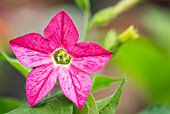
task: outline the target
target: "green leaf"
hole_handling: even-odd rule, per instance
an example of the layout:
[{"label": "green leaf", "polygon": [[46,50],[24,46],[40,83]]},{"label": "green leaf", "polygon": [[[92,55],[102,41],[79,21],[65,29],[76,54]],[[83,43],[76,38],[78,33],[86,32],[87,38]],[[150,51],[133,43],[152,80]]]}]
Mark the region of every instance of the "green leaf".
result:
[{"label": "green leaf", "polygon": [[113,95],[111,96],[110,96],[102,100],[97,101],[97,107],[100,112],[107,104],[108,104],[111,99],[112,99]]},{"label": "green leaf", "polygon": [[138,114],[170,114],[170,106],[162,105],[156,105],[152,106],[148,108],[140,113]]},{"label": "green leaf", "polygon": [[8,57],[7,55],[0,50],[0,60],[5,60],[20,72],[25,76],[23,77],[27,77],[28,74],[31,70],[31,68],[24,67],[22,64],[20,64],[18,60],[13,58]]},{"label": "green leaf", "polygon": [[110,50],[114,45],[115,47],[116,43],[118,36],[117,36],[115,31],[113,30],[109,30],[111,31],[107,32],[106,37],[104,39],[104,45],[105,49]]},{"label": "green leaf", "polygon": [[75,0],[75,1],[80,8],[81,8],[86,12],[90,11],[90,4],[89,0]]},{"label": "green leaf", "polygon": [[95,100],[93,97],[94,96],[90,93],[86,102],[85,106],[80,110],[78,110],[76,106],[74,109],[74,114],[99,114],[99,112],[96,105]]},{"label": "green leaf", "polygon": [[19,107],[20,105],[21,107],[21,102],[18,101],[18,100],[10,98],[0,98],[0,114],[3,114],[8,112],[14,109]]},{"label": "green leaf", "polygon": [[123,79],[117,78],[113,78],[105,76],[100,76],[96,75],[95,77],[94,75],[93,82],[92,90],[90,91],[94,92],[101,89],[106,88],[112,83],[117,81],[121,81]]},{"label": "green leaf", "polygon": [[116,17],[125,11],[129,9],[140,1],[141,0],[122,0],[120,1],[115,5],[104,9],[95,14],[93,18],[92,17],[91,26],[96,27],[94,26],[99,26],[108,24],[108,22],[109,22]]},{"label": "green leaf", "polygon": [[31,107],[27,105],[28,106],[23,106],[8,113],[6,114],[73,114],[73,104],[66,98],[65,97],[63,94],[57,94],[57,97],[56,94],[54,98],[54,96],[50,98],[47,97],[47,99],[45,99],[40,103],[36,106],[35,107]]},{"label": "green leaf", "polygon": [[120,97],[122,93],[123,88],[125,83],[125,78],[124,78],[121,83],[118,89],[113,96],[111,96],[102,100],[97,102],[97,106],[99,110],[100,114],[115,114],[117,108],[120,98]]}]

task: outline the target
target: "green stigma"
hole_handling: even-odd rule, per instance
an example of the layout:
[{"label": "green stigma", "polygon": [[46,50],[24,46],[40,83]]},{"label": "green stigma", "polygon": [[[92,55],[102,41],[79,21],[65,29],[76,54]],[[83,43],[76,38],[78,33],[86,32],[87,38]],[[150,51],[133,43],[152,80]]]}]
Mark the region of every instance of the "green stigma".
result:
[{"label": "green stigma", "polygon": [[55,51],[54,58],[55,62],[58,64],[64,64],[65,65],[69,63],[71,59],[70,55],[65,51],[61,49],[59,50],[56,52]]}]

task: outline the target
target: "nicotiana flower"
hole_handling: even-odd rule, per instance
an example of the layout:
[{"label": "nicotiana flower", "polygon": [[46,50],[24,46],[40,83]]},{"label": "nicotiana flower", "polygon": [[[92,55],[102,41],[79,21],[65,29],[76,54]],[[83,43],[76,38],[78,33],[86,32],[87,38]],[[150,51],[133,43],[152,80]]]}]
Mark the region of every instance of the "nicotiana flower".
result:
[{"label": "nicotiana flower", "polygon": [[102,69],[104,65],[108,62],[112,55],[112,52],[107,51],[97,44],[90,42],[85,42],[77,43],[79,37],[78,32],[73,22],[66,12],[62,11],[57,14],[53,18],[45,29],[44,32],[44,37],[37,33],[30,33],[12,40],[10,42],[10,46],[19,61],[24,65],[28,67],[37,67],[30,72],[26,80],[26,94],[29,105],[33,106],[37,103],[48,94],[54,87],[57,80],[59,83],[59,85],[64,95],[74,103],[75,103],[79,110],[82,108],[86,101],[92,85],[91,79],[88,73],[92,74],[97,72]]}]

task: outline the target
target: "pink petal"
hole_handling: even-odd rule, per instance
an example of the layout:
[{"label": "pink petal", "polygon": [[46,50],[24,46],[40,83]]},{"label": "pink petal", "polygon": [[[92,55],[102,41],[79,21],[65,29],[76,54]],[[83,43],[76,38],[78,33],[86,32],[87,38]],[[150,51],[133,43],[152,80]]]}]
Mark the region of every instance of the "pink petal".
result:
[{"label": "pink petal", "polygon": [[57,76],[57,72],[58,68],[54,68],[51,64],[47,64],[47,65],[40,66],[31,71],[27,78],[26,83],[26,94],[28,102],[31,106],[33,106],[37,103],[48,94],[52,90],[56,83]]},{"label": "pink petal", "polygon": [[48,43],[48,41],[43,38],[44,37],[39,34],[35,33],[30,33],[12,40],[10,42],[10,46],[12,49],[14,53],[20,62],[24,65],[28,67],[33,67],[42,65],[48,63],[52,62],[50,54],[52,51]]},{"label": "pink petal", "polygon": [[60,12],[55,16],[53,18],[45,29],[44,32],[45,37],[49,40],[50,44],[50,45],[52,48],[54,50],[59,47],[61,46],[65,48],[66,49],[71,49],[71,47],[75,45],[79,38],[78,32],[73,22],[66,12],[62,11]]},{"label": "pink petal", "polygon": [[73,102],[75,103],[79,110],[80,109],[84,106],[84,105],[90,92],[90,91],[92,84],[90,77],[84,72],[76,68],[77,67],[70,66],[70,68],[69,69],[65,67],[61,67],[59,71],[58,78],[59,84],[62,91],[65,96]]},{"label": "pink petal", "polygon": [[73,56],[72,65],[73,65],[82,70],[88,73],[92,73],[92,74],[97,72],[103,68],[105,64],[109,61],[113,54],[113,53],[106,50],[97,44],[89,42],[82,42],[75,46],[75,48],[73,48],[71,55]]}]

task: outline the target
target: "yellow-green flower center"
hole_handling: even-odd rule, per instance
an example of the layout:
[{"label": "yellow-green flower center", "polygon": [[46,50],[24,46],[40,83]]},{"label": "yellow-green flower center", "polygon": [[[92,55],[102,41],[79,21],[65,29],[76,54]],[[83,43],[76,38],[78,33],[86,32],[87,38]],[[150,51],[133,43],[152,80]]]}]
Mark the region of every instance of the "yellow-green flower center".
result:
[{"label": "yellow-green flower center", "polygon": [[55,62],[58,64],[65,64],[63,65],[69,64],[69,63],[71,59],[70,55],[65,51],[62,49],[58,50],[56,53],[55,51],[54,58]]}]

